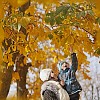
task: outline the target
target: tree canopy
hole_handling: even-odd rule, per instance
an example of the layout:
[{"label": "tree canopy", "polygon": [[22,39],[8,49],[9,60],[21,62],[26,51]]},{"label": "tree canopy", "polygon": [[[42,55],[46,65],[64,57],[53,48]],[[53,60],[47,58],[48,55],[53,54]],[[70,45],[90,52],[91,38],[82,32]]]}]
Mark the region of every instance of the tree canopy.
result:
[{"label": "tree canopy", "polygon": [[[2,69],[5,67],[5,63],[7,64],[7,68],[15,64],[16,57],[15,56],[16,53],[19,53],[20,55],[24,55],[24,64],[28,63],[27,62],[27,59],[30,58],[32,62],[31,62],[33,67],[41,68],[40,67],[40,65],[43,65],[45,69],[45,67],[51,67],[55,70],[57,69],[56,66],[58,62],[64,59],[70,55],[69,49],[69,45],[73,45],[74,50],[77,54],[79,63],[79,65],[78,69],[81,70],[81,64],[82,64],[86,65],[90,63],[87,60],[87,56],[84,54],[87,53],[92,56],[97,56],[97,58],[100,54],[100,15],[99,11],[100,9],[98,0],[46,0],[1,0],[0,3],[0,35],[0,59],[0,65],[1,65],[0,69]],[[89,78],[84,72],[83,73],[85,77],[85,78]],[[19,66],[23,66],[21,62]],[[14,77],[18,78],[17,74]]]}]

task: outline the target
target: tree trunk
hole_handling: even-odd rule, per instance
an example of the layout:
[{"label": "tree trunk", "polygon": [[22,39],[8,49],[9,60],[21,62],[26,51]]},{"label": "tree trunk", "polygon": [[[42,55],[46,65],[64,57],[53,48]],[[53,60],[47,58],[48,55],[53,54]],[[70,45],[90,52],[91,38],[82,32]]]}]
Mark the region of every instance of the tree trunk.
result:
[{"label": "tree trunk", "polygon": [[[2,81],[1,85],[0,94],[0,100],[6,100],[7,96],[9,92],[11,82],[12,78],[13,66],[9,66],[8,69],[7,67],[3,73],[1,81]],[[26,76],[28,69],[25,65],[24,67],[19,67],[20,81],[18,81],[18,97],[24,97],[25,99],[22,100],[26,100],[26,96],[28,96],[25,94],[27,94],[26,90],[27,92],[26,87]],[[10,48],[11,43],[11,39],[8,39],[8,40],[4,40],[2,44],[4,46],[5,50],[8,50],[9,46]],[[30,4],[30,0],[29,1],[20,7],[19,10],[24,13],[27,8],[28,10],[28,8]],[[8,16],[7,14],[8,17],[12,12],[12,9],[11,8],[13,7],[9,6]],[[12,58],[14,62],[16,58],[16,56],[12,56],[14,57],[14,59]],[[5,41],[9,44],[7,46],[5,42]],[[22,28],[21,30],[23,30]]]},{"label": "tree trunk", "polygon": [[92,100],[93,100],[93,85],[91,85],[92,91]]},{"label": "tree trunk", "polygon": [[17,81],[17,96],[18,100],[27,100],[27,94],[28,92],[26,88],[26,76],[28,71],[28,67],[26,65],[22,67],[20,66],[18,67],[18,71],[20,78],[21,79]]},{"label": "tree trunk", "polygon": [[[2,81],[1,85],[0,94],[0,100],[6,100],[7,96],[9,92],[11,82],[12,78],[13,66],[11,66],[7,67],[7,63],[5,67],[5,68],[2,74],[1,83]],[[13,40],[9,39],[4,39],[3,43],[2,41],[2,46],[4,47],[5,51],[7,51],[11,44],[11,41]],[[9,4],[8,14],[5,16],[10,16],[11,12],[12,14],[12,8],[11,10],[12,6],[10,5]],[[6,43],[7,41],[7,45]]]},{"label": "tree trunk", "polygon": [[100,100],[99,97],[99,91],[98,87],[96,87],[97,91],[97,96],[98,100]]},{"label": "tree trunk", "polygon": [[12,78],[13,66],[10,66],[6,69],[5,70],[3,73],[2,79],[2,83],[1,86],[2,84],[0,91],[0,100],[6,100],[7,96],[9,92],[11,82]]}]

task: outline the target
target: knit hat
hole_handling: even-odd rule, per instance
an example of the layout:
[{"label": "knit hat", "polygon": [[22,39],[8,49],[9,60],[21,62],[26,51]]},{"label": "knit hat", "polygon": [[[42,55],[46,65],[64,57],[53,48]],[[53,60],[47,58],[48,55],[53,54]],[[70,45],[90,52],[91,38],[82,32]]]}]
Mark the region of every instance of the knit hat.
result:
[{"label": "knit hat", "polygon": [[60,71],[63,64],[64,63],[66,63],[65,59],[64,61],[59,62],[57,66],[59,71]]},{"label": "knit hat", "polygon": [[44,69],[40,71],[40,78],[43,82],[49,79],[50,74],[52,71],[52,69],[46,68],[48,69]]}]

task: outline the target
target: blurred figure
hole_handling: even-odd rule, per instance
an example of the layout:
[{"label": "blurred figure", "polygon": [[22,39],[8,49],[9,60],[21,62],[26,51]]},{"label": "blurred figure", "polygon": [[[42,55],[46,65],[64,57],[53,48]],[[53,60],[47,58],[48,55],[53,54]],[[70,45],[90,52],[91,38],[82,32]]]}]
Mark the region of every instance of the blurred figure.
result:
[{"label": "blurred figure", "polygon": [[41,87],[41,96],[42,100],[69,100],[69,98],[68,94],[62,87],[57,80],[57,78],[53,72],[52,69],[44,69],[40,71],[40,78],[43,82],[43,83]]}]

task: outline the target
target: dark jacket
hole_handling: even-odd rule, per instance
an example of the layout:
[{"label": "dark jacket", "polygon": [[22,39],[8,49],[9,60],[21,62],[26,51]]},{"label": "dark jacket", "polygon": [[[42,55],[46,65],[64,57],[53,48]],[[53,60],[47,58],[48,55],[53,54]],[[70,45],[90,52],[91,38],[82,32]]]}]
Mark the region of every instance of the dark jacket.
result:
[{"label": "dark jacket", "polygon": [[43,93],[44,94],[42,94],[44,99],[42,100],[59,100],[54,92],[50,90],[46,89]]},{"label": "dark jacket", "polygon": [[65,91],[59,83],[60,82],[58,82],[54,80],[50,80],[46,81],[42,84],[41,89],[41,96],[42,100],[69,100],[69,96],[67,92]]},{"label": "dark jacket", "polygon": [[64,80],[65,84],[64,88],[68,93],[70,95],[74,94],[81,91],[82,89],[78,81],[77,81],[75,73],[77,69],[78,65],[77,56],[76,58],[76,53],[72,53],[74,54],[71,54],[72,60],[72,64],[70,68],[67,68],[64,70],[61,69],[59,74],[58,77],[59,80]]}]

